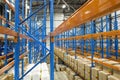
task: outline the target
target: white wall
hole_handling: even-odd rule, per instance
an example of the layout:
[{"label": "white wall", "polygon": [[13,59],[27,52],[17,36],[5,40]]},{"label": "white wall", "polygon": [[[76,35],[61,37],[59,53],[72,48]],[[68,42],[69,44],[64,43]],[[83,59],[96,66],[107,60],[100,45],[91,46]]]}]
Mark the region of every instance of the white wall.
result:
[{"label": "white wall", "polygon": [[[63,21],[64,17],[63,13],[55,13],[54,16],[54,29],[60,25]],[[47,18],[47,36],[49,34],[50,30],[50,18]]]}]

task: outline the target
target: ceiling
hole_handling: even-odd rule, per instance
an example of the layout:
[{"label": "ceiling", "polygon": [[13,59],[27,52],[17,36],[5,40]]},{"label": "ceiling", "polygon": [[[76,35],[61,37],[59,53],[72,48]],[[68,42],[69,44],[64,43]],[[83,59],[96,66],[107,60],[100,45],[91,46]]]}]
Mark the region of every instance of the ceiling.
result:
[{"label": "ceiling", "polygon": [[[55,13],[64,13],[64,16],[69,16],[76,10],[86,2],[88,0],[55,0],[54,3],[54,7]],[[44,0],[38,1],[40,0],[34,0],[34,2],[32,4],[33,11],[32,12],[36,10],[41,6],[44,4]],[[42,10],[37,14],[39,15],[43,14],[43,10]],[[28,3],[27,3],[29,7],[30,3],[29,1],[31,0],[28,0]],[[47,11],[49,14],[49,7],[48,5]],[[66,8],[62,8],[63,5],[66,5]],[[4,3],[2,1],[4,0],[0,0],[0,3]],[[19,1],[22,3],[22,0]],[[46,0],[47,2],[50,0]],[[27,0],[25,0],[25,1],[26,1]],[[22,5],[22,4],[21,3],[21,5]],[[21,7],[22,9],[22,6]],[[29,13],[29,12],[28,11],[28,13]]]},{"label": "ceiling", "polygon": [[[70,14],[72,13],[85,3],[87,0],[55,0],[55,4],[54,2],[55,8],[55,12],[63,12],[65,15],[66,16],[72,15]],[[66,5],[66,8],[63,9],[62,6],[65,5]]]}]

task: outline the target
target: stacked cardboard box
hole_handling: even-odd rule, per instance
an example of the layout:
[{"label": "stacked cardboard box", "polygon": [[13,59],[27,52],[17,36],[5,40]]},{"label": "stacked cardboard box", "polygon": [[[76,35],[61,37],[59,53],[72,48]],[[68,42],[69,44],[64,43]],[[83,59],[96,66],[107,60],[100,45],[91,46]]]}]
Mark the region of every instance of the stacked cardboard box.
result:
[{"label": "stacked cardboard box", "polygon": [[0,68],[4,65],[4,61],[2,60],[0,60]]},{"label": "stacked cardboard box", "polygon": [[74,62],[74,71],[77,72],[78,70],[78,59],[75,59]]},{"label": "stacked cardboard box", "polygon": [[2,79],[3,80],[14,80],[13,74],[9,74],[5,75]]},{"label": "stacked cardboard box", "polygon": [[64,57],[63,61],[67,64],[67,55],[68,54],[64,53],[64,55],[63,59]]},{"label": "stacked cardboard box", "polygon": [[68,77],[69,80],[74,80],[75,74],[75,72],[71,71],[70,70],[70,75]]},{"label": "stacked cardboard box", "polygon": [[109,77],[108,75],[108,80],[120,80],[120,78],[118,78],[114,76],[110,75]]},{"label": "stacked cardboard box", "polygon": [[117,65],[113,65],[119,67],[119,71],[115,70],[113,70],[113,76],[114,76],[119,79],[120,79],[120,64],[115,64]]},{"label": "stacked cardboard box", "polygon": [[47,56],[46,61],[49,65],[50,61],[50,56],[51,55]]},{"label": "stacked cardboard box", "polygon": [[110,73],[103,71],[99,71],[99,80],[108,80],[108,75],[109,77]]},{"label": "stacked cardboard box", "polygon": [[84,80],[82,79],[81,79],[78,75],[77,77],[76,75],[74,80]]},{"label": "stacked cardboard box", "polygon": [[99,76],[99,71],[102,71],[98,68],[94,67],[93,69],[92,67],[92,74],[91,72],[92,76],[92,80],[98,80]]},{"label": "stacked cardboard box", "polygon": [[70,73],[72,70],[68,67],[67,66],[66,71],[67,76],[69,79]]},{"label": "stacked cardboard box", "polygon": [[85,80],[91,80],[91,64],[90,63],[86,63],[85,66]]},{"label": "stacked cardboard box", "polygon": [[[95,67],[101,70],[103,69],[103,65],[102,65],[99,63],[95,63]],[[98,58],[99,59],[94,59],[102,62],[106,62],[110,60],[107,59],[104,59]]]},{"label": "stacked cardboard box", "polygon": [[[103,71],[107,72],[111,74],[112,74],[113,70],[112,68],[109,68],[105,66],[103,66]],[[118,64],[118,62],[114,61],[110,61],[110,60],[106,62],[105,63],[113,65],[116,64]]]},{"label": "stacked cardboard box", "polygon": [[85,75],[85,62],[81,59],[79,59],[78,62],[78,71],[77,71],[80,77],[81,76],[83,79]]},{"label": "stacked cardboard box", "polygon": [[54,55],[55,56],[54,60],[55,58],[55,63],[58,64],[58,57]]},{"label": "stacked cardboard box", "polygon": [[24,65],[27,66],[28,64],[28,57],[24,57]]}]

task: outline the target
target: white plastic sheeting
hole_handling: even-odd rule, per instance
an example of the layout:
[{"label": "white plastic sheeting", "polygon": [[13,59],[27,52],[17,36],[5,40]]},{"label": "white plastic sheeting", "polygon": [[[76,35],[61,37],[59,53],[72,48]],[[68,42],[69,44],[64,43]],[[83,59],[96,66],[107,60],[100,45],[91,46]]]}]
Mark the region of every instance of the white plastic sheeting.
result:
[{"label": "white plastic sheeting", "polygon": [[[42,63],[40,64],[34,68],[31,72],[24,77],[24,80],[50,80],[49,70],[47,64],[48,63]],[[25,71],[27,71],[32,68],[35,64],[31,64],[27,66],[27,70]]]}]

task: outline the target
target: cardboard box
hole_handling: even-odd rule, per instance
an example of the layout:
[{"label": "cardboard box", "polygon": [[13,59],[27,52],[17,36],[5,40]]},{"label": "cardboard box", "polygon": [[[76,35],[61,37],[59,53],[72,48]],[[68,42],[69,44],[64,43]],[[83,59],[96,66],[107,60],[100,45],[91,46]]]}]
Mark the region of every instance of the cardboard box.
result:
[{"label": "cardboard box", "polygon": [[80,76],[84,78],[85,74],[85,62],[83,62],[83,61],[79,59],[78,62],[78,71],[77,71]]},{"label": "cardboard box", "polygon": [[9,74],[8,76],[8,80],[14,80],[13,77],[14,79],[13,74]]},{"label": "cardboard box", "polygon": [[[103,65],[100,64],[95,62],[95,66],[100,69],[102,70],[103,69]],[[94,59],[102,62],[106,62],[110,60],[106,59],[98,58],[100,59]]]},{"label": "cardboard box", "polygon": [[90,75],[91,77],[91,64],[87,63],[89,64],[85,64],[85,80],[90,80],[91,79]]},{"label": "cardboard box", "polygon": [[[114,70],[113,71],[113,76],[117,77],[116,78],[120,79],[120,71]],[[119,67],[120,69],[120,64],[115,64],[117,65],[113,65]]]},{"label": "cardboard box", "polygon": [[[103,66],[103,71],[107,72],[111,74],[112,74],[113,71],[112,68],[109,68],[105,66]],[[104,63],[106,63],[112,65],[118,64],[118,62],[114,61],[108,61]]]},{"label": "cardboard box", "polygon": [[116,78],[115,76],[110,75],[109,77],[108,75],[108,80],[120,80],[120,78]]},{"label": "cardboard box", "polygon": [[75,72],[71,71],[70,70],[70,74],[68,78],[70,79],[68,80],[74,80],[75,76]]},{"label": "cardboard box", "polygon": [[92,73],[91,71],[92,79],[93,80],[98,80],[99,76],[99,71],[101,71],[101,70],[95,67],[93,68],[92,69]]},{"label": "cardboard box", "polygon": [[108,80],[108,76],[111,74],[104,71],[99,71],[99,80]]}]

